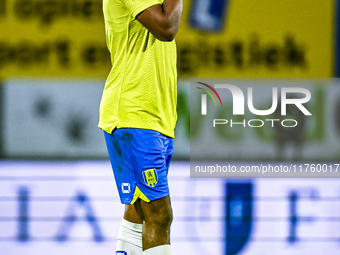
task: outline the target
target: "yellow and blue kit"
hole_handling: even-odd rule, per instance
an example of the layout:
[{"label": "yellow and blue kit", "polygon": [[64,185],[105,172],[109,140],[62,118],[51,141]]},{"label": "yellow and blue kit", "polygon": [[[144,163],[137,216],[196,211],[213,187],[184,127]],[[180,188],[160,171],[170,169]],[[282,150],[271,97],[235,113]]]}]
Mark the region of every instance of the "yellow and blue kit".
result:
[{"label": "yellow and blue kit", "polygon": [[100,114],[99,127],[104,130],[105,138],[117,186],[122,203],[126,204],[133,203],[138,197],[147,202],[169,195],[167,180],[167,175],[173,149],[174,130],[177,118],[176,110],[177,96],[176,46],[175,41],[163,42],[157,39],[141,24],[135,19],[137,15],[146,9],[154,5],[161,4],[162,0],[103,0],[103,7],[107,45],[111,55],[112,68],[106,81],[100,106]]},{"label": "yellow and blue kit", "polygon": [[115,179],[122,204],[130,204],[135,202],[139,198],[147,202],[155,200],[169,195],[169,190],[167,176],[170,163],[173,151],[173,139],[165,136],[156,131],[143,129],[135,129],[124,128],[115,130],[112,135],[104,132],[106,142]]}]

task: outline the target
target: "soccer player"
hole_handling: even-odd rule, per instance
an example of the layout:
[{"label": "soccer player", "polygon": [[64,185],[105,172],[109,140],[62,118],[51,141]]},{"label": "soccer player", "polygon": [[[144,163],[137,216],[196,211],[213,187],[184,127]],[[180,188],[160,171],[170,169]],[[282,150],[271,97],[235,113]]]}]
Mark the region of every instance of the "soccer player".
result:
[{"label": "soccer player", "polygon": [[103,0],[103,6],[107,45],[111,54],[112,67],[106,82],[101,101],[99,127],[103,129],[112,167],[121,201],[125,206],[125,213],[119,229],[116,255],[171,255],[169,234],[172,220],[172,211],[167,180],[168,170],[173,150],[174,130],[177,118],[176,109],[177,92],[176,49],[174,38],[178,30],[182,13],[182,0],[126,0]]}]

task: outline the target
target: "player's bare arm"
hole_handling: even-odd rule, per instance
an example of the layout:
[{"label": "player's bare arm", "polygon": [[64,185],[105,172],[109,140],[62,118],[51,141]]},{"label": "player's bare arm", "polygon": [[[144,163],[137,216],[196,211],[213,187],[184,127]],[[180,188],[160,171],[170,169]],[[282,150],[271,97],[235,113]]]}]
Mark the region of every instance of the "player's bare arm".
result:
[{"label": "player's bare arm", "polygon": [[162,41],[172,41],[177,33],[179,27],[182,14],[183,4],[183,0],[164,0],[163,6],[159,4],[150,7],[145,10],[139,14],[136,18],[141,24],[145,27],[158,39]]}]

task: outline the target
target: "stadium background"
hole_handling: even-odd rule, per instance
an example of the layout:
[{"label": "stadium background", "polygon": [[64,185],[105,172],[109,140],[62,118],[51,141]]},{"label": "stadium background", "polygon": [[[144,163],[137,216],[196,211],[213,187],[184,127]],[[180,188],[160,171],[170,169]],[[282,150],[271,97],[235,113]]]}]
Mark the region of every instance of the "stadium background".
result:
[{"label": "stadium background", "polygon": [[[339,82],[335,78],[330,82],[319,82],[316,78],[330,79],[340,76],[338,31],[339,2],[334,0],[271,1],[267,0],[193,0],[184,2],[184,13],[180,30],[176,38],[178,49],[179,90],[178,105],[179,120],[176,132],[176,148],[169,178],[175,218],[172,230],[173,254],[246,254],[338,254],[340,247],[340,182],[336,179],[189,179],[189,77],[277,78],[284,79],[308,78],[315,97],[313,103],[317,113],[316,120],[309,130],[299,161],[315,159],[339,163],[340,147],[340,103]],[[113,254],[117,229],[122,213],[106,152],[102,133],[97,127],[99,100],[110,65],[105,39],[100,0],[0,0],[0,9],[0,254],[37,254],[47,252],[53,254]],[[241,146],[249,138],[257,149],[275,147],[275,139],[265,136],[254,137],[236,135],[227,141],[236,151],[243,150],[239,157],[230,158],[240,164],[260,164],[257,157],[264,161],[291,160],[296,147],[289,145],[284,156],[262,150],[255,156]]]}]

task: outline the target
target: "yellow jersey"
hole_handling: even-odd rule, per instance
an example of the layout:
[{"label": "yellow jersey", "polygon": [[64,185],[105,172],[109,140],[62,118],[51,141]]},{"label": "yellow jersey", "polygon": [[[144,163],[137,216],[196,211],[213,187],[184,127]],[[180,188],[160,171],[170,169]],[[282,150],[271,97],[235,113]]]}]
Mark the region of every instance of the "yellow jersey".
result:
[{"label": "yellow jersey", "polygon": [[100,114],[99,127],[108,133],[112,133],[115,128],[137,128],[154,130],[173,138],[174,136],[174,130],[177,118],[176,108],[177,100],[177,74],[176,67],[177,57],[175,41],[167,42],[163,42],[157,39],[142,25],[134,18],[142,11],[154,5],[163,3],[161,0],[103,0],[103,7],[107,45],[111,55],[112,68],[108,76],[104,89],[100,106]]}]

